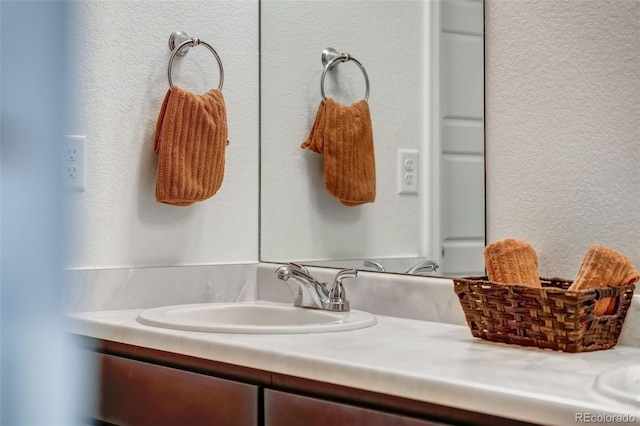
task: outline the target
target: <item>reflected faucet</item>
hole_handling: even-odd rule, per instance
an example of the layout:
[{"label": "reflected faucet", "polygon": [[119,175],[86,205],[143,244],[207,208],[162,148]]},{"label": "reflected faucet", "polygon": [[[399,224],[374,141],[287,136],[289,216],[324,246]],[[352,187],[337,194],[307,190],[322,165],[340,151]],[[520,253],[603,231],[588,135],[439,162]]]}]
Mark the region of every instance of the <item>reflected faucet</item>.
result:
[{"label": "reflected faucet", "polygon": [[[337,273],[331,286],[319,281],[309,273],[308,269],[300,265],[291,262],[289,265],[279,267],[276,271],[276,277],[288,284],[295,296],[294,301],[294,306],[345,312],[350,310],[350,304],[346,297],[346,293],[343,285],[342,280],[346,278],[357,278],[357,269],[345,269]],[[293,282],[289,282],[290,277]]]},{"label": "reflected faucet", "polygon": [[426,261],[418,264],[412,267],[406,272],[407,274],[424,275],[435,272],[439,268],[439,264],[435,261],[431,260]]},{"label": "reflected faucet", "polygon": [[385,268],[378,262],[371,260],[366,259],[365,261],[364,259],[364,266],[367,267],[371,267],[380,272],[385,272]]}]

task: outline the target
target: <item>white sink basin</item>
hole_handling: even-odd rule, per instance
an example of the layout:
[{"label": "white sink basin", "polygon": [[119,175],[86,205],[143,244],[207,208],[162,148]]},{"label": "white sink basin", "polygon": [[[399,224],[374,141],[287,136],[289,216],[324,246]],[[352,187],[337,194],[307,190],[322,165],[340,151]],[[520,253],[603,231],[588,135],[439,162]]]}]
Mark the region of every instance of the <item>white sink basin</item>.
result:
[{"label": "white sink basin", "polygon": [[625,403],[640,407],[640,364],[634,366],[624,367],[612,370],[608,372],[604,373],[597,377],[594,385],[594,389],[601,394],[608,397],[616,400],[619,402]]},{"label": "white sink basin", "polygon": [[137,316],[137,321],[143,324],[152,326],[179,330],[222,333],[271,334],[332,332],[359,329],[375,325],[377,321],[375,316],[365,312],[352,310],[344,313],[294,307],[289,304],[285,304],[269,302],[236,302],[234,303],[206,303],[168,306],[144,310]]}]

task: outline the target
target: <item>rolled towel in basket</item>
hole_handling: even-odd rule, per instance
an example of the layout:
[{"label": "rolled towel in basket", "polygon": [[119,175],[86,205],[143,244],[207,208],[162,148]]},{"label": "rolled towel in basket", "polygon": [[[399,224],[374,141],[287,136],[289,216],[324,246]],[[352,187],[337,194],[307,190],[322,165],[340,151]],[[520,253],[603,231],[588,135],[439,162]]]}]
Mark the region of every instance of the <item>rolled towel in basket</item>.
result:
[{"label": "rolled towel in basket", "polygon": [[320,103],[314,124],[307,140],[302,145],[302,147],[324,155],[324,181],[326,189],[344,205],[351,206],[374,202],[376,194],[376,175],[372,128],[369,107],[367,101],[363,100],[349,106],[341,105],[329,97],[325,101]]},{"label": "rolled towel in basket", "polygon": [[[599,287],[614,286],[621,286],[635,283],[640,279],[640,275],[631,263],[630,259],[615,250],[597,244],[593,244],[588,250],[584,257],[575,280],[569,288],[569,290],[581,290]],[[594,309],[594,314],[598,316],[614,314],[616,303],[615,298],[605,298],[596,302]]]},{"label": "rolled towel in basket", "polygon": [[216,88],[202,95],[196,95],[174,85],[166,94],[159,115],[156,127],[154,151],[158,154],[158,168],[156,182],[156,198],[158,202],[180,206],[187,206],[213,196],[219,189],[223,181],[225,164],[225,150],[228,143],[228,133],[226,108],[222,92]]},{"label": "rolled towel in basket", "polygon": [[531,245],[524,241],[519,239],[504,239],[487,245],[484,250],[485,265],[489,280],[504,284],[518,284],[538,288],[542,287],[538,271],[538,261],[536,252]]}]

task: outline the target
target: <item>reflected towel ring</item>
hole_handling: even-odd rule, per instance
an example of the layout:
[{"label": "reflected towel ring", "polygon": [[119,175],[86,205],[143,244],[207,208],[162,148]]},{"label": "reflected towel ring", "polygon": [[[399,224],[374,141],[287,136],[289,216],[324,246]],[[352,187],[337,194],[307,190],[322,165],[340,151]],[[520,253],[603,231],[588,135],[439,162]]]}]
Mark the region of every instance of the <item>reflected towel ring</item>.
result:
[{"label": "reflected towel ring", "polygon": [[[169,39],[169,46],[172,51],[169,61],[168,68],[168,79],[170,88],[173,88],[172,78],[171,74],[173,62],[176,56],[183,56],[188,52],[189,48],[200,45],[204,45],[214,56],[219,66],[220,76],[218,90],[222,90],[224,79],[224,72],[221,60],[214,48],[207,43],[195,37],[189,37],[183,32],[173,31]],[[179,43],[177,47],[175,43]]]},{"label": "reflected towel ring", "polygon": [[322,61],[325,67],[321,77],[321,84],[320,86],[323,102],[326,102],[326,97],[324,89],[324,82],[327,71],[333,70],[333,66],[339,62],[344,62],[351,61],[355,62],[362,72],[366,83],[366,90],[364,100],[368,101],[370,86],[367,72],[361,63],[350,55],[346,53],[338,53],[334,48],[327,48],[323,50],[322,57]]}]

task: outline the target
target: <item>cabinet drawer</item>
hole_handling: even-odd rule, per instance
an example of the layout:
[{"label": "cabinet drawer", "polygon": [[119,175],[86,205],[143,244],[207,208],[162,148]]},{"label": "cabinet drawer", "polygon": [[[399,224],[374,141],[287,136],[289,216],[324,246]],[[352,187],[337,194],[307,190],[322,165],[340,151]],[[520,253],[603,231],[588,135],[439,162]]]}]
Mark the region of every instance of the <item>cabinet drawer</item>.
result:
[{"label": "cabinet drawer", "polygon": [[374,426],[440,426],[444,424],[365,408],[277,391],[264,389],[265,426],[294,426],[302,424],[306,426],[355,426],[359,425]]},{"label": "cabinet drawer", "polygon": [[95,353],[89,356],[96,357],[93,361],[98,369],[97,403],[93,413],[87,414],[96,419],[119,425],[149,426],[170,425],[182,426],[187,425],[193,426],[202,425],[256,426],[258,419],[258,399],[259,387],[154,364],[103,354]]}]

